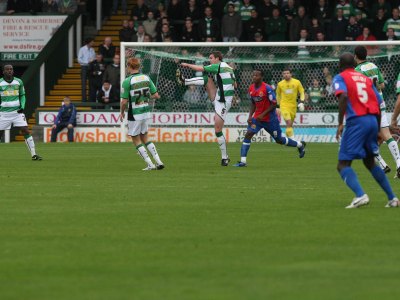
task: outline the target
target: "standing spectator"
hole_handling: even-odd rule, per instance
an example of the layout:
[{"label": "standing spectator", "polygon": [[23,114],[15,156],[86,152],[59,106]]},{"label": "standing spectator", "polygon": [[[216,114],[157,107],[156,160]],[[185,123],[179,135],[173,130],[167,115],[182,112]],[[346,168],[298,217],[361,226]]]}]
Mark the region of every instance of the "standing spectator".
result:
[{"label": "standing spectator", "polygon": [[43,2],[42,11],[42,12],[49,13],[55,13],[59,11],[58,5],[56,0],[46,0]]},{"label": "standing spectator", "polygon": [[59,110],[56,118],[52,127],[51,136],[51,142],[56,142],[58,133],[65,128],[69,129],[68,130],[68,141],[73,143],[74,139],[74,128],[76,125],[76,110],[75,106],[71,103],[71,99],[67,96],[63,98],[63,103]]},{"label": "standing spectator", "polygon": [[286,4],[282,7],[282,14],[286,19],[289,26],[292,20],[297,14],[297,10],[295,4],[295,0],[288,0]]},{"label": "standing spectator", "polygon": [[274,41],[285,41],[286,30],[287,28],[286,18],[280,16],[280,10],[276,7],[273,11],[272,18],[266,21],[265,26],[265,31],[267,35],[269,41],[273,42]]},{"label": "standing spectator", "polygon": [[112,40],[111,37],[107,37],[104,39],[104,43],[99,46],[99,52],[103,57],[104,63],[107,64],[108,64],[112,63],[113,59],[114,56],[116,51],[116,47],[112,44]]},{"label": "standing spectator", "polygon": [[355,17],[354,16],[350,16],[348,26],[347,24],[346,33],[345,39],[348,41],[353,41],[362,33],[363,27],[359,24],[357,22]]},{"label": "standing spectator", "polygon": [[251,12],[257,8],[253,5],[252,5],[250,0],[243,0],[243,3],[240,8],[240,13],[241,19],[243,23],[243,24],[249,20],[250,20],[251,16]]},{"label": "standing spectator", "polygon": [[196,0],[189,0],[185,9],[184,15],[185,19],[188,18],[192,19],[190,20],[196,21],[200,19],[200,11],[196,3]]},{"label": "standing spectator", "polygon": [[182,20],[184,19],[183,14],[183,8],[182,4],[180,0],[171,0],[168,6],[167,11],[168,18],[172,21]]},{"label": "standing spectator", "polygon": [[[305,59],[310,58],[310,53],[306,46],[298,46],[298,50],[297,54],[299,59]],[[307,29],[303,29],[305,28],[301,29],[299,35],[300,37],[299,42],[304,42],[309,41],[308,38],[308,34]]]},{"label": "standing spectator", "polygon": [[385,16],[385,18],[388,18],[390,15],[391,10],[392,12],[392,7],[390,3],[390,1],[382,0],[377,0],[373,1],[375,2],[372,7],[372,13],[375,17],[378,13],[378,10],[382,8]]},{"label": "standing spectator", "polygon": [[220,20],[222,19],[224,12],[224,1],[216,0],[208,0],[204,1],[204,3],[203,8],[210,7],[212,10],[213,14],[212,16],[217,19]]},{"label": "standing spectator", "polygon": [[343,17],[347,19],[349,19],[350,15],[354,15],[355,13],[352,5],[349,0],[338,0],[338,4],[336,6],[336,15],[339,8],[340,9],[343,11]]},{"label": "standing spectator", "polygon": [[393,28],[394,30],[395,35],[398,39],[400,36],[400,26],[399,9],[397,8],[393,8],[392,11],[392,18],[388,19],[385,23],[383,30],[386,33],[388,28]]},{"label": "standing spectator", "polygon": [[383,29],[386,21],[387,20],[384,13],[384,9],[380,8],[378,10],[374,20],[373,21],[373,33],[377,39],[378,40],[384,40],[387,38],[386,34]]},{"label": "standing spectator", "polygon": [[109,104],[118,102],[119,98],[119,94],[115,87],[108,81],[104,81],[100,90],[98,91],[97,96],[97,102],[105,104],[103,108],[108,109],[111,108]]},{"label": "standing spectator", "polygon": [[119,30],[119,34],[120,42],[130,42],[132,39],[132,32],[130,28],[129,27],[129,21],[127,20],[123,20],[122,27],[123,28]]},{"label": "standing spectator", "polygon": [[198,25],[199,31],[199,36],[201,40],[202,41],[206,41],[208,37],[209,38],[213,41],[217,41],[219,39],[220,35],[220,24],[218,20],[212,17],[212,11],[211,7],[206,7],[205,10],[205,18],[200,20]]},{"label": "standing spectator", "polygon": [[137,33],[134,35],[133,36],[132,41],[135,42],[140,42],[138,43],[144,42],[145,32],[144,27],[143,25],[139,25],[138,28]]},{"label": "standing spectator", "polygon": [[144,0],[137,0],[137,2],[133,7],[131,13],[131,18],[135,20],[142,21],[146,19],[148,10],[149,10],[147,6],[144,4]]},{"label": "standing spectator", "polygon": [[264,21],[260,18],[258,16],[257,10],[253,9],[251,12],[251,17],[244,25],[244,29],[245,35],[248,41],[254,41],[254,37],[255,33],[259,33],[262,35],[264,31]]},{"label": "standing spectator", "polygon": [[170,28],[168,24],[163,24],[165,25],[162,25],[161,31],[157,37],[157,42],[165,42],[165,40],[166,38],[171,39],[173,40],[172,35],[172,31],[171,33]]},{"label": "standing spectator", "polygon": [[355,13],[356,14],[357,14],[361,13],[362,17],[362,19],[366,19],[370,17],[370,11],[368,9],[364,0],[358,0],[354,9]]},{"label": "standing spectator", "polygon": [[224,9],[224,11],[225,15],[228,11],[228,7],[230,4],[234,5],[234,12],[238,14],[240,14],[241,0],[231,0],[227,1],[224,2],[227,2]]},{"label": "standing spectator", "polygon": [[[127,1],[125,0],[121,0],[122,12],[125,16],[127,13]],[[113,6],[112,11],[113,9],[113,14],[117,14],[118,4],[119,1],[117,0],[113,0]]]},{"label": "standing spectator", "polygon": [[164,4],[161,2],[159,2],[158,6],[157,4],[157,9],[155,11],[155,19],[158,19],[162,17],[167,17],[167,11]]},{"label": "standing spectator", "polygon": [[331,21],[330,28],[331,40],[334,41],[341,41],[345,40],[346,30],[348,23],[347,19],[344,18],[342,9],[337,9],[336,14],[338,15]]},{"label": "standing spectator", "polygon": [[153,38],[155,38],[157,34],[156,28],[157,24],[157,22],[154,18],[154,13],[151,11],[149,11],[147,15],[147,18],[142,24],[145,30],[146,34],[150,35]]},{"label": "standing spectator", "polygon": [[222,20],[221,31],[223,42],[238,42],[241,35],[242,29],[242,22],[240,16],[236,13],[235,12],[235,6],[232,4],[228,4],[228,10],[227,14],[225,14]]},{"label": "standing spectator", "polygon": [[137,21],[136,21],[132,19],[131,18],[128,22],[128,29],[130,33],[131,39],[130,37],[130,41],[133,41],[133,36],[136,34],[138,25]]},{"label": "standing spectator", "polygon": [[71,0],[67,1],[59,1],[58,5],[59,9],[59,12],[63,14],[71,14],[75,13],[78,7],[78,0]]},{"label": "standing spectator", "polygon": [[318,0],[318,4],[317,7],[314,8],[313,13],[313,17],[317,18],[320,22],[330,19],[331,15],[329,9],[329,8],[325,0]]},{"label": "standing spectator", "polygon": [[92,38],[88,38],[85,42],[85,46],[81,47],[78,53],[78,61],[81,66],[81,72],[82,94],[82,102],[86,102],[86,86],[89,69],[89,64],[93,61],[95,60],[96,56],[95,52],[93,48],[94,42]]},{"label": "standing spectator", "polygon": [[364,27],[362,31],[362,34],[357,37],[356,40],[357,41],[375,41],[376,39],[376,37],[372,34],[371,33],[369,28],[368,27]]},{"label": "standing spectator", "polygon": [[313,17],[311,21],[310,34],[310,40],[316,41],[317,39],[317,33],[322,32],[324,32],[324,29],[319,22],[319,19],[315,17]]},{"label": "standing spectator", "polygon": [[273,10],[278,8],[278,6],[274,4],[273,4],[271,0],[261,0],[259,5],[257,7],[257,11],[259,14],[260,18],[261,18],[265,21],[271,18],[273,13]]},{"label": "standing spectator", "polygon": [[113,59],[113,63],[107,66],[105,71],[104,74],[103,80],[106,81],[110,82],[111,85],[114,86],[117,91],[117,94],[119,94],[120,86],[120,55],[116,54]]},{"label": "standing spectator", "polygon": [[89,64],[89,101],[91,102],[95,102],[97,93],[101,88],[102,85],[105,68],[106,65],[104,64],[103,57],[100,53],[96,55],[96,60],[95,60]]},{"label": "standing spectator", "polygon": [[306,29],[308,32],[310,28],[310,20],[306,14],[305,13],[305,7],[303,6],[299,6],[297,16],[293,18],[290,25],[289,36],[290,41],[298,41],[300,37],[299,34],[301,29]]},{"label": "standing spectator", "polygon": [[182,33],[181,40],[183,42],[198,42],[199,40],[198,36],[198,32],[194,30],[192,20],[189,18],[187,18],[185,22],[185,28],[184,28]]}]

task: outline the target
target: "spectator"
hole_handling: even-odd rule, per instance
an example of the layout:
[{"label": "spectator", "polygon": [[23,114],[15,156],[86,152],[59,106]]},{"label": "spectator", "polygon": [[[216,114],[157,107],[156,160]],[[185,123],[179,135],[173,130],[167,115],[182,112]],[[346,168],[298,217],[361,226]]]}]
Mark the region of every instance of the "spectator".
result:
[{"label": "spectator", "polygon": [[355,17],[354,16],[350,16],[348,26],[347,24],[345,39],[348,41],[353,41],[362,33],[363,27],[359,24],[357,22]]},{"label": "spectator", "polygon": [[144,42],[145,32],[144,27],[143,25],[139,25],[138,28],[137,33],[133,35],[132,40],[134,42],[140,42],[138,43]]},{"label": "spectator", "polygon": [[377,14],[374,20],[373,21],[373,33],[377,39],[378,40],[383,40],[387,39],[386,33],[383,29],[386,21],[387,20],[384,13],[384,9],[380,8],[379,10],[378,8]]},{"label": "spectator", "polygon": [[103,45],[102,43],[99,47],[99,52],[103,57],[104,62],[105,64],[109,64],[112,63],[113,59],[114,56],[116,51],[116,47],[112,44],[112,40],[111,37],[106,37],[104,40]]},{"label": "spectator", "polygon": [[155,38],[157,34],[156,28],[157,26],[157,22],[154,18],[154,13],[151,11],[149,11],[147,15],[147,18],[142,24],[145,30],[146,34],[150,35],[153,38]]},{"label": "spectator", "polygon": [[58,5],[59,9],[59,12],[63,14],[71,14],[75,13],[78,7],[78,0],[71,0],[67,1],[59,1]]},{"label": "spectator", "polygon": [[322,32],[317,32],[316,37],[316,41],[320,42],[325,41],[325,34]]},{"label": "spectator", "polygon": [[306,100],[308,108],[308,110],[316,110],[321,109],[323,105],[323,101],[325,97],[325,92],[324,88],[320,86],[320,84],[319,80],[314,78],[312,81],[312,85],[308,88],[308,92],[306,95]]},{"label": "spectator", "polygon": [[167,12],[165,6],[161,1],[157,6],[157,9],[155,11],[155,19],[158,19],[162,17],[167,17]]},{"label": "spectator", "polygon": [[268,41],[285,41],[286,30],[287,28],[286,18],[280,16],[280,10],[276,7],[273,11],[272,18],[266,21],[265,26],[265,31],[267,35],[268,39]]},{"label": "spectator", "polygon": [[41,11],[41,4],[39,1],[35,0],[32,1],[28,0],[8,0],[7,3],[7,14],[10,14],[28,12],[34,14],[37,12]]},{"label": "spectator", "polygon": [[330,19],[331,15],[329,9],[329,8],[325,0],[319,0],[317,5],[318,6],[314,8],[313,13],[313,17],[318,19],[321,22]]},{"label": "spectator", "polygon": [[390,41],[398,40],[397,36],[395,34],[395,30],[393,28],[389,27],[387,30],[386,36],[387,34],[387,40]]},{"label": "spectator", "polygon": [[189,108],[194,107],[198,109],[199,108],[206,108],[207,104],[207,96],[206,94],[201,87],[193,85],[189,85],[183,96],[183,100],[187,105]]},{"label": "spectator", "polygon": [[372,7],[372,13],[375,17],[378,13],[378,9],[383,9],[384,14],[385,18],[388,18],[390,15],[391,10],[392,12],[392,7],[389,1],[383,0],[377,0],[373,1],[375,2]]},{"label": "spectator", "polygon": [[56,0],[46,0],[43,2],[42,11],[42,12],[49,13],[57,13],[59,10],[58,5]]},{"label": "spectator", "polygon": [[198,42],[199,40],[198,36],[198,32],[193,29],[193,24],[191,19],[190,18],[186,18],[185,24],[185,28],[183,30],[181,40],[183,42]]},{"label": "spectator", "polygon": [[224,1],[216,0],[207,0],[205,1],[203,6],[204,8],[209,7],[212,9],[213,14],[213,18],[220,20],[221,20],[224,14]]},{"label": "spectator", "polygon": [[133,7],[131,13],[131,19],[137,20],[139,21],[143,21],[146,19],[148,10],[149,10],[147,6],[144,4],[144,0],[137,0],[137,2]]},{"label": "spectator", "polygon": [[320,23],[319,22],[318,18],[314,17],[313,17],[311,21],[310,36],[309,35],[310,40],[316,41],[317,39],[317,33],[322,32],[324,32],[324,30]]},{"label": "spectator", "polygon": [[222,19],[221,32],[223,40],[223,42],[238,42],[242,32],[242,22],[240,17],[235,11],[235,6],[232,4],[228,4],[228,12],[224,16]]},{"label": "spectator", "polygon": [[356,40],[357,41],[375,41],[376,39],[376,37],[372,34],[371,33],[369,27],[364,27],[362,31],[362,34],[357,37]]},{"label": "spectator", "polygon": [[370,17],[370,13],[368,9],[364,0],[358,0],[354,9],[355,13],[356,14],[362,13],[361,14],[363,20],[364,18],[364,20]]},{"label": "spectator", "polygon": [[132,39],[132,32],[130,28],[129,27],[129,21],[127,20],[123,20],[122,27],[123,28],[119,30],[119,36],[120,42],[130,42]]},{"label": "spectator", "polygon": [[330,28],[331,40],[336,41],[341,41],[345,40],[346,31],[348,23],[347,19],[344,18],[342,9],[337,9],[336,13],[336,17],[331,21]]},{"label": "spectator", "polygon": [[[297,54],[299,59],[306,59],[310,58],[310,53],[306,46],[298,46],[298,50]],[[299,35],[300,37],[299,42],[304,42],[308,41],[308,34],[307,29],[303,29],[305,28],[301,29]]]},{"label": "spectator", "polygon": [[[122,12],[125,16],[127,13],[127,1],[125,0],[121,0]],[[117,0],[113,0],[113,7],[112,5],[113,14],[117,14],[118,4],[119,1]]]},{"label": "spectator", "polygon": [[89,101],[91,102],[95,102],[96,98],[97,92],[101,89],[106,65],[104,64],[103,57],[101,54],[97,54],[95,60],[89,64]]},{"label": "spectator", "polygon": [[220,24],[218,20],[212,17],[212,8],[207,6],[205,9],[205,18],[200,20],[198,25],[199,31],[199,37],[202,41],[206,41],[208,37],[209,38],[213,41],[217,41],[219,39],[220,35]]},{"label": "spectator", "polygon": [[273,10],[278,8],[278,6],[274,4],[273,4],[271,0],[261,0],[259,5],[257,7],[257,11],[259,14],[260,18],[261,18],[265,21],[271,18],[272,16]]},{"label": "spectator", "polygon": [[352,5],[349,0],[338,0],[338,5],[337,3],[335,11],[337,16],[337,12],[340,8],[341,9],[343,13],[343,17],[347,19],[349,19],[350,15],[354,15],[355,13]]},{"label": "spectator", "polygon": [[400,36],[400,26],[399,9],[397,8],[393,8],[392,11],[392,18],[390,18],[386,21],[384,26],[383,31],[387,32],[388,27],[389,28],[393,28],[394,30],[395,35],[398,39]]},{"label": "spectator", "polygon": [[295,4],[295,0],[288,0],[286,4],[282,7],[282,15],[286,18],[288,25],[289,25],[292,20],[297,14],[297,10]]},{"label": "spectator", "polygon": [[119,94],[120,86],[120,55],[116,54],[113,59],[113,63],[107,66],[105,70],[103,80],[106,81],[110,82],[111,85],[114,86],[118,94]]},{"label": "spectator", "polygon": [[144,42],[147,43],[154,41],[153,40],[151,36],[147,34],[145,34],[144,38]]},{"label": "spectator", "polygon": [[194,21],[196,21],[200,19],[200,11],[196,4],[196,0],[189,0],[185,9],[184,15],[185,19],[188,18],[189,18]]},{"label": "spectator", "polygon": [[63,103],[59,110],[56,118],[52,127],[51,136],[51,142],[56,142],[58,133],[65,128],[69,129],[68,130],[68,141],[73,143],[74,139],[74,128],[76,125],[76,110],[75,106],[71,103],[71,99],[67,96],[63,98]]},{"label": "spectator", "polygon": [[171,0],[167,9],[167,13],[168,17],[171,21],[182,20],[184,19],[183,14],[183,9],[181,1],[177,0]]},{"label": "spectator", "polygon": [[240,13],[241,19],[243,23],[243,24],[251,19],[251,12],[257,8],[253,5],[252,5],[250,0],[243,0],[243,4],[241,5],[239,13]]},{"label": "spectator", "polygon": [[298,11],[298,13],[296,17],[294,17],[290,24],[289,35],[289,40],[292,41],[298,41],[300,37],[299,34],[301,29],[306,29],[308,33],[310,26],[310,20],[306,14],[305,13],[305,7],[303,6],[299,6]]},{"label": "spectator", "polygon": [[108,81],[104,81],[100,89],[97,94],[97,102],[105,104],[104,107],[106,109],[112,108],[114,107],[110,107],[110,104],[118,102],[119,98],[119,94],[114,86]]},{"label": "spectator", "polygon": [[146,5],[149,10],[156,11],[159,3],[160,3],[160,0],[144,0],[144,4]]},{"label": "spectator", "polygon": [[163,24],[165,25],[162,25],[161,31],[158,35],[157,38],[157,42],[166,42],[165,39],[167,38],[173,40],[172,35],[172,31],[171,33],[170,28],[168,24]]},{"label": "spectator", "polygon": [[227,14],[228,12],[228,8],[231,3],[234,7],[234,12],[240,15],[241,0],[229,0],[225,6],[224,10],[224,14]]},{"label": "spectator", "polygon": [[260,18],[258,16],[257,10],[253,9],[251,12],[251,18],[244,24],[244,28],[245,36],[248,41],[254,41],[254,37],[255,33],[258,33],[263,34],[264,30],[264,21]]},{"label": "spectator", "polygon": [[130,41],[133,41],[133,36],[136,34],[138,26],[138,22],[132,19],[131,19],[129,20],[128,21],[128,29],[131,35]]},{"label": "spectator", "polygon": [[0,0],[0,14],[3,14],[7,12],[7,4],[8,0]]},{"label": "spectator", "polygon": [[258,32],[254,34],[254,41],[257,42],[263,42],[264,39],[262,34]]},{"label": "spectator", "polygon": [[96,56],[95,52],[93,48],[94,42],[92,38],[89,38],[85,40],[85,46],[81,47],[78,53],[78,61],[81,66],[81,72],[82,94],[82,102],[86,102],[86,89],[87,79],[89,71],[89,64],[93,61],[95,60]]}]

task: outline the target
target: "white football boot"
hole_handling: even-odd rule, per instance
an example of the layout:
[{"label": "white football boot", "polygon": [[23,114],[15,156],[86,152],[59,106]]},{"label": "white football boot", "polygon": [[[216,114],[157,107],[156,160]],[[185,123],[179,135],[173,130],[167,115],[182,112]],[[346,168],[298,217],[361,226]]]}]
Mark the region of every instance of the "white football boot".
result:
[{"label": "white football boot", "polygon": [[393,200],[388,201],[388,202],[385,207],[388,208],[393,208],[398,207],[400,206],[399,199],[395,197],[396,198],[391,199]]},{"label": "white football boot", "polygon": [[367,194],[362,195],[364,196],[354,198],[350,205],[346,206],[346,209],[356,208],[360,207],[369,203],[369,198]]},{"label": "white football boot", "polygon": [[141,170],[146,171],[156,170],[156,167],[153,165],[149,165],[145,168]]}]

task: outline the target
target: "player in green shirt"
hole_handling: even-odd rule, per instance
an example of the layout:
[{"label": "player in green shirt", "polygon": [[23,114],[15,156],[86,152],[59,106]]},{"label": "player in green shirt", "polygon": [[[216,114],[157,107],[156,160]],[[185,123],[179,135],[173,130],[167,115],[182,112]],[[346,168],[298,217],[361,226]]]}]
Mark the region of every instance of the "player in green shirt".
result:
[{"label": "player in green shirt", "polygon": [[[159,99],[160,97],[154,84],[148,76],[140,73],[140,61],[136,58],[129,58],[127,64],[127,69],[129,76],[123,81],[121,91],[121,98],[120,121],[123,122],[125,116],[125,112],[128,103],[128,135],[131,136],[132,140],[135,145],[138,152],[148,166],[142,170],[160,170],[164,168],[164,165],[160,159],[155,146],[153,143],[148,141],[148,121],[150,117],[151,108],[148,103],[152,99]],[[146,150],[146,146],[156,163],[156,164],[153,163]]]},{"label": "player in green shirt", "polygon": [[[382,97],[382,91],[385,86],[383,77],[378,67],[374,63],[366,61],[367,55],[367,49],[363,46],[357,46],[354,51],[355,56],[355,60],[357,64],[355,70],[363,74],[373,80],[376,87],[381,95]],[[397,142],[393,138],[390,132],[388,119],[386,113],[386,108],[384,100],[381,105],[381,120],[379,136],[381,140],[385,141],[391,153],[394,160],[395,160],[397,172],[396,173],[396,177],[400,178],[400,154]],[[390,172],[390,168],[383,159],[380,153],[376,158],[381,167],[386,173]]]},{"label": "player in green shirt", "polygon": [[390,126],[392,130],[397,132],[398,136],[400,131],[397,120],[400,113],[400,74],[399,72],[396,84],[396,90],[397,98],[394,109],[391,119],[391,126]]},{"label": "player in green shirt", "polygon": [[214,81],[209,79],[207,75],[202,77],[197,77],[186,79],[182,76],[180,69],[177,69],[176,75],[179,85],[191,86],[189,85],[205,86],[210,100],[214,103],[215,113],[214,124],[215,132],[221,153],[222,158],[221,163],[222,166],[228,166],[230,160],[227,151],[226,140],[222,131],[227,113],[231,107],[235,91],[237,86],[233,68],[223,61],[223,57],[221,51],[214,51],[209,56],[210,65],[206,66],[192,64],[182,63],[181,67],[191,69],[197,72],[206,72],[214,75]]},{"label": "player in green shirt", "polygon": [[24,112],[26,102],[24,86],[22,80],[14,76],[13,65],[6,64],[3,68],[3,78],[0,78],[0,130],[6,130],[11,128],[11,126],[18,127],[24,136],[26,144],[31,154],[32,160],[42,160],[42,157],[36,154],[34,141],[29,131]]}]

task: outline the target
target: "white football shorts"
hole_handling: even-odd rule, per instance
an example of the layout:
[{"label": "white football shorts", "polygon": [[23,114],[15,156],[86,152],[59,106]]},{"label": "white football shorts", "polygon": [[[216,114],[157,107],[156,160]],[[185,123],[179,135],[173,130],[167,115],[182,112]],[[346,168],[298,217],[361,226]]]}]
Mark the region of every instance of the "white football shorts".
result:
[{"label": "white football shorts", "polygon": [[217,100],[214,100],[214,104],[215,112],[221,119],[225,121],[227,113],[228,113],[231,107],[232,101],[232,97],[226,97],[226,102],[221,102]]},{"label": "white football shorts", "polygon": [[0,112],[0,130],[6,130],[11,129],[11,126],[18,127],[27,127],[28,125],[26,121],[25,115],[23,113],[19,113],[16,111],[12,112]]},{"label": "white football shorts", "polygon": [[131,136],[136,136],[140,134],[144,134],[148,132],[148,119],[146,119],[142,120],[128,121],[128,135]]}]

